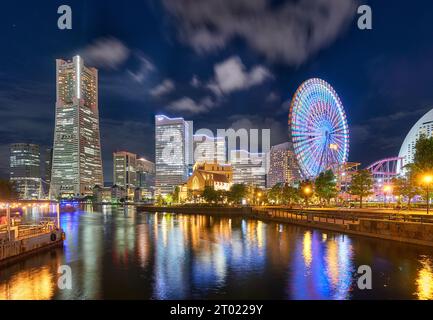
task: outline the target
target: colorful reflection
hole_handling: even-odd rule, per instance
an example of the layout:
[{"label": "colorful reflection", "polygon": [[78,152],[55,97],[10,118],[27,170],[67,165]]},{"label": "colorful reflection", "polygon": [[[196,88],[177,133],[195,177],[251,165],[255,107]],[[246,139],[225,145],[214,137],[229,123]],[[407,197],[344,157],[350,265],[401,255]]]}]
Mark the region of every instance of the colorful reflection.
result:
[{"label": "colorful reflection", "polygon": [[432,260],[428,258],[424,257],[420,260],[422,266],[418,272],[418,276],[416,281],[417,287],[416,296],[421,300],[433,300],[433,267]]},{"label": "colorful reflection", "polygon": [[[406,247],[400,243],[363,238],[358,238],[282,224],[268,223],[252,219],[197,215],[187,215],[164,213],[153,214],[137,213],[134,207],[109,206],[78,208],[61,213],[61,225],[68,235],[63,248],[27,258],[26,262],[0,269],[0,299],[219,299],[318,299],[403,298],[433,299],[433,253],[427,248]],[[386,288],[375,282],[376,289],[366,295],[358,290],[356,272],[358,266],[365,264],[372,266],[374,280],[389,279]],[[73,271],[72,290],[61,290],[57,289],[58,267],[67,264]],[[29,210],[23,216],[37,221],[39,212]],[[399,271],[398,265],[405,266]]]},{"label": "colorful reflection", "polygon": [[54,293],[54,289],[56,282],[49,268],[44,267],[38,270],[25,272],[25,271],[19,273],[15,275],[6,283],[0,284],[0,300],[48,300],[52,298]]}]

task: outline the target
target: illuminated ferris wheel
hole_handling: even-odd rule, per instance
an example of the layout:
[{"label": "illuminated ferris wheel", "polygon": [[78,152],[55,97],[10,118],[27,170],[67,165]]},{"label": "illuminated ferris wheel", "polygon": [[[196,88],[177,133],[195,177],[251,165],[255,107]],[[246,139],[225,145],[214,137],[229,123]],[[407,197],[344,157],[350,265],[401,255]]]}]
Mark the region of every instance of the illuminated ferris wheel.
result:
[{"label": "illuminated ferris wheel", "polygon": [[296,157],[304,178],[310,178],[315,177],[332,165],[345,163],[348,159],[349,145],[349,131],[345,112],[342,104],[337,94],[330,84],[320,79],[311,79],[306,81],[299,87],[294,96],[291,104],[289,118],[289,123],[293,145]]}]

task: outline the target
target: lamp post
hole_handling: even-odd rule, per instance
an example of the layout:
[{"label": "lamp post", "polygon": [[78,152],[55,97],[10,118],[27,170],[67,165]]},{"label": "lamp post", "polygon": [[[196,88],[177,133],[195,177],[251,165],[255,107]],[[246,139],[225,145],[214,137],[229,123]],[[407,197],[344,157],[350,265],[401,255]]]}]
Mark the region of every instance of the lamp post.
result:
[{"label": "lamp post", "polygon": [[305,186],[303,189],[303,193],[304,193],[306,197],[305,198],[307,208],[308,206],[308,198],[312,191],[310,186]]},{"label": "lamp post", "polygon": [[384,191],[384,204],[385,208],[387,204],[386,195],[387,193],[391,194],[392,190],[392,186],[390,185],[385,185],[383,189]]},{"label": "lamp post", "polygon": [[433,176],[431,175],[426,175],[423,177],[423,181],[426,185],[426,189],[427,195],[426,199],[427,203],[427,215],[428,215],[430,210],[430,206],[429,187],[430,185],[433,181]]}]

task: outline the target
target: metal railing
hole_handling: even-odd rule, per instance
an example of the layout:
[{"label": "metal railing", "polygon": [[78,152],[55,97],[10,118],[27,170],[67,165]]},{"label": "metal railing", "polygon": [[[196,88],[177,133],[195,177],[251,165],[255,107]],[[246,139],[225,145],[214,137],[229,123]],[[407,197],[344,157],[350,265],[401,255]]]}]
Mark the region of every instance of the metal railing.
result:
[{"label": "metal railing", "polygon": [[360,219],[381,220],[399,222],[408,222],[426,224],[433,224],[433,216],[401,214],[385,214],[365,213],[357,214],[359,213],[341,212],[318,212],[315,210],[308,210],[272,208],[259,208],[252,211],[257,214],[273,218],[278,218],[296,220],[300,221],[325,223],[339,225],[358,224]]}]

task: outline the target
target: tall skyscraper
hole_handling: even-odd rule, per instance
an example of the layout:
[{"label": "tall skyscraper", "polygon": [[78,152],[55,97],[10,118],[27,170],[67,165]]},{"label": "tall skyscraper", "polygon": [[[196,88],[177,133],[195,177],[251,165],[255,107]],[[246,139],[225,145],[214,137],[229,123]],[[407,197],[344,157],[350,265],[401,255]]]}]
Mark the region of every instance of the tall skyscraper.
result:
[{"label": "tall skyscraper", "polygon": [[47,148],[45,152],[45,176],[44,178],[46,183],[49,184],[50,184],[51,181],[52,165],[53,149],[51,148]]},{"label": "tall skyscraper", "polygon": [[200,134],[194,134],[193,138],[194,162],[204,163],[205,162],[210,163],[214,163],[225,164],[227,160],[226,159],[226,142],[224,137],[211,137],[206,135]]},{"label": "tall skyscraper", "polygon": [[251,185],[263,188],[267,187],[266,186],[266,153],[251,153],[247,151],[243,150],[231,150],[231,161],[233,169],[233,184],[242,184]]},{"label": "tall skyscraper", "polygon": [[49,195],[49,190],[51,181],[52,167],[53,148],[49,148],[45,150],[44,163],[44,174],[42,186],[43,186],[44,192],[45,195]]},{"label": "tall skyscraper", "polygon": [[137,157],[136,154],[124,151],[122,151],[113,153],[113,184],[125,188],[129,194],[130,190],[132,193],[137,185],[136,166]]},{"label": "tall skyscraper", "polygon": [[141,199],[150,199],[154,197],[155,187],[155,163],[143,158],[139,158],[136,163],[137,179],[137,187],[141,189]]},{"label": "tall skyscraper", "polygon": [[301,175],[291,143],[287,142],[272,147],[269,153],[269,168],[267,176],[267,187],[271,188],[279,183],[287,184],[291,184],[301,179]]},{"label": "tall skyscraper", "polygon": [[179,186],[188,180],[188,166],[192,161],[192,122],[186,121],[182,118],[170,118],[158,114],[155,118],[155,140],[156,189],[157,194],[165,195],[174,191],[175,187]]},{"label": "tall skyscraper", "polygon": [[60,195],[77,196],[90,195],[95,185],[103,186],[103,175],[100,140],[98,101],[98,73],[97,69],[85,66],[83,61],[79,56],[75,56],[72,61],[56,60],[56,114],[51,182],[50,187],[50,197],[56,197]]},{"label": "tall skyscraper", "polygon": [[35,199],[40,199],[43,193],[42,190],[40,174],[40,150],[39,145],[23,143],[18,143],[10,145],[10,180],[14,183],[20,199],[26,200]]}]

